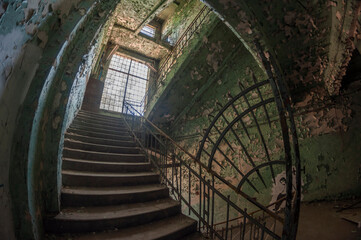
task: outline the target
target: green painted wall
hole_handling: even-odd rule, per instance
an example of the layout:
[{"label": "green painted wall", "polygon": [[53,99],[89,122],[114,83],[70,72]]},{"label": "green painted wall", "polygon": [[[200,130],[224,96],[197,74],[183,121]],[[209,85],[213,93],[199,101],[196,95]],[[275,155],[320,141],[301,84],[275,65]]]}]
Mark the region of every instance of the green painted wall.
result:
[{"label": "green painted wall", "polygon": [[162,39],[167,36],[171,36],[176,42],[178,39],[182,34],[185,30],[191,23],[196,16],[204,5],[200,1],[196,0],[182,0],[175,10],[174,14],[167,19],[163,24],[162,31]]},{"label": "green painted wall", "polygon": [[[87,12],[95,1],[89,0],[79,1],[36,1],[20,4],[16,2],[10,3],[6,11],[1,15],[2,27],[1,37],[5,39],[2,43],[7,43],[8,39],[15,39],[14,46],[9,46],[15,51],[6,50],[7,58],[13,60],[8,65],[11,70],[6,79],[5,90],[1,96],[0,113],[2,123],[1,128],[1,182],[4,186],[1,197],[1,218],[10,220],[1,222],[1,235],[8,239],[14,239],[16,234],[17,239],[39,239],[43,236],[42,221],[45,212],[56,212],[59,208],[58,196],[59,176],[58,148],[63,132],[62,128],[67,119],[65,112],[72,116],[80,105],[85,85],[84,79],[75,81],[77,85],[73,84],[84,56],[89,53],[93,38],[104,23],[110,10],[115,8],[116,1],[96,5],[91,11]],[[34,18],[30,22],[20,20],[25,18],[29,10]],[[90,64],[86,68],[80,69],[82,73],[88,75]],[[70,92],[78,94],[69,100]],[[33,32],[26,31],[32,23]],[[14,31],[22,37],[14,38]],[[19,18],[18,22],[12,20]],[[6,49],[2,48],[2,54]],[[13,214],[8,210],[12,209]]]},{"label": "green painted wall", "polygon": [[240,38],[250,49],[254,51],[253,39],[260,39],[266,49],[272,52],[285,75],[286,80],[292,89],[302,87],[311,89],[316,85],[324,86],[325,90],[324,95],[335,95],[339,93],[341,81],[353,50],[357,41],[356,22],[360,14],[358,10],[360,3],[356,1],[330,1],[326,0],[305,2],[299,1],[273,1],[271,5],[269,0],[243,1],[225,0],[227,1],[208,0],[204,1],[213,7],[235,31]]},{"label": "green painted wall", "polygon": [[[206,1],[225,17],[226,24],[232,27],[233,31],[224,31],[228,28],[220,22],[207,36],[198,38],[199,48],[184,56],[183,65],[175,65],[161,89],[170,89],[159,92],[150,108],[149,118],[161,126],[192,154],[196,154],[205,129],[209,126],[213,116],[217,114],[220,108],[218,104],[224,105],[229,99],[228,92],[234,96],[239,91],[239,81],[246,87],[252,84],[251,71],[255,74],[259,81],[266,78],[264,72],[260,65],[252,40],[255,37],[259,38],[263,46],[273,54],[281,68],[292,97],[300,145],[302,173],[302,201],[344,198],[361,195],[360,181],[359,140],[361,136],[359,125],[359,104],[360,94],[346,90],[337,96],[329,96],[338,94],[345,64],[349,62],[347,44],[342,44],[340,39],[334,37],[336,33],[347,42],[352,26],[352,22],[355,17],[355,4],[352,0],[346,4],[342,2],[319,1],[304,6],[298,1],[276,2],[270,5],[268,1]],[[255,111],[265,137],[272,159],[283,159],[282,138],[275,105],[269,104],[267,108],[272,124],[268,126],[264,111],[260,108]],[[239,125],[237,130],[252,156],[264,162],[265,157],[252,115],[247,115],[243,119],[251,136],[250,140]],[[224,141],[221,149],[242,169],[246,172],[252,168],[236,140],[230,133],[229,144],[237,150],[235,154]],[[258,194],[247,186],[244,190],[264,204],[274,201],[278,190],[281,186],[272,183],[270,171],[266,170],[261,173],[268,177],[267,187],[263,187],[262,193]],[[220,162],[225,166],[224,170],[215,165],[211,166],[231,183],[237,183],[241,176],[230,168],[219,153]],[[250,206],[221,184],[221,189],[242,206],[252,210]],[[255,103],[260,100],[254,91],[247,96]],[[271,89],[261,89],[265,96],[272,97]],[[236,107],[240,110],[248,107],[241,100]],[[283,171],[280,167],[274,171],[279,179]],[[226,121],[219,121],[218,126],[220,130],[226,126]],[[254,178],[256,186],[262,188],[262,183]],[[341,74],[333,79],[329,73],[332,69],[333,74]],[[217,218],[221,220],[224,216],[221,213]],[[213,135],[219,134],[213,130]]]}]

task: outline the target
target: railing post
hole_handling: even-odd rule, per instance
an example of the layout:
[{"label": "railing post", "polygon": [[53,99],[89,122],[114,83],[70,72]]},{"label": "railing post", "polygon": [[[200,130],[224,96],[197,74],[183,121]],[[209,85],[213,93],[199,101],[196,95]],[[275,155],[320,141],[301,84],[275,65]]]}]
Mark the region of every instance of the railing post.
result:
[{"label": "railing post", "polygon": [[183,161],[179,156],[180,161],[179,159],[179,171],[180,177],[179,186],[180,184],[179,193],[179,201],[181,205],[182,195],[182,167]]},{"label": "railing post", "polygon": [[226,218],[226,230],[225,239],[229,238],[228,237],[228,233],[229,221],[229,209],[230,195],[228,195],[227,198],[227,203]]},{"label": "railing post", "polygon": [[[251,239],[262,236],[266,234],[274,239],[280,239],[276,234],[266,227],[264,223],[260,223],[261,220],[253,217],[253,213],[248,214],[246,209],[242,209],[231,201],[230,195],[226,196],[215,188],[215,176],[221,182],[222,180],[217,173],[210,170],[196,157],[187,151],[151,122],[143,117],[137,117],[133,115],[125,117],[126,123],[129,129],[128,121],[132,121],[133,129],[130,129],[139,144],[143,149],[148,158],[160,172],[162,182],[171,188],[172,194],[176,191],[180,204],[184,203],[188,208],[188,213],[194,215],[198,218],[198,230],[203,232],[209,234],[210,238],[225,239],[233,238],[233,226],[229,227],[231,222],[237,219],[230,219],[234,212],[230,213],[230,208],[243,215],[243,222],[241,221],[239,229],[241,239],[244,239],[246,232],[246,225],[249,230]],[[214,224],[215,216],[215,196],[217,193],[217,204],[221,206],[226,202],[226,221],[222,223]],[[183,180],[184,176],[188,171],[188,203],[186,195],[183,199],[182,192]],[[192,196],[198,197],[199,193],[199,206],[195,207],[191,206],[192,200]],[[188,156],[191,161],[185,160],[179,155],[175,155],[180,150]],[[199,188],[194,190],[199,192],[192,193],[192,181],[194,175],[194,182]],[[221,231],[215,231],[215,225],[222,227]],[[129,109],[133,106],[126,104],[126,109]],[[133,108],[135,112],[140,112]],[[177,149],[174,150],[173,145]],[[170,158],[168,161],[168,153]],[[183,174],[183,167],[185,170]],[[260,228],[262,231],[260,235]]]}]

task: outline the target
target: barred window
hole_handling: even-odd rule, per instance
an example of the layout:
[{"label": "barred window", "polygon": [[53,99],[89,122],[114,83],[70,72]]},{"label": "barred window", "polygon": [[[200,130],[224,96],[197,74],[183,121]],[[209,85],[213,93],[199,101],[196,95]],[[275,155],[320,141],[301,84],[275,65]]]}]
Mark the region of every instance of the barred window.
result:
[{"label": "barred window", "polygon": [[144,109],[142,102],[146,92],[149,70],[148,66],[138,61],[115,54],[112,58],[109,67],[105,81],[100,105],[100,109],[125,113],[126,111],[124,104],[126,102],[132,105],[137,110],[142,113]]}]

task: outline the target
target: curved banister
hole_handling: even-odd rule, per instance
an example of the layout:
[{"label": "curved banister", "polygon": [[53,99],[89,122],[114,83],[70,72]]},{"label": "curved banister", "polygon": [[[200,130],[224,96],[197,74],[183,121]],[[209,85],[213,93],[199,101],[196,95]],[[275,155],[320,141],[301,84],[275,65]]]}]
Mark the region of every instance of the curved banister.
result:
[{"label": "curved banister", "polygon": [[[148,157],[150,156],[149,151],[154,152],[153,156],[158,154],[161,159],[162,155],[158,151],[154,151],[154,142],[153,140],[151,146],[147,148],[147,143],[142,142],[138,136],[143,134],[136,131],[134,119],[137,118],[146,122],[152,127],[157,130],[158,134],[153,133],[148,126],[140,121],[139,122],[144,128],[146,130],[158,141],[159,145],[166,147],[166,144],[162,143],[162,137],[168,140],[172,145],[176,147],[187,155],[192,159],[192,162],[198,164],[199,173],[175,154],[169,154],[168,149],[163,157],[167,159],[173,159],[172,162],[174,166],[174,160],[178,160],[180,163],[180,169],[183,165],[189,172],[189,179],[191,174],[196,177],[203,188],[208,190],[208,199],[210,196],[210,190],[216,196],[227,204],[227,210],[231,207],[243,216],[244,221],[246,221],[256,226],[274,239],[280,239],[280,237],[267,227],[260,222],[246,211],[230,200],[229,196],[227,197],[214,187],[214,179],[217,178],[225,184],[228,182],[221,178],[218,174],[213,171],[208,171],[205,165],[200,162],[190,153],[178,144],[170,137],[150,121],[142,116],[134,116],[126,115],[128,116],[123,116],[126,124],[131,131],[134,137],[145,153]],[[179,201],[183,201],[193,214],[198,218],[200,223],[207,228],[207,232],[210,231],[211,237],[215,236],[220,239],[228,239],[225,238],[214,230],[213,221],[213,216],[212,218],[212,222],[209,222],[209,215],[206,219],[203,208],[203,214],[201,214],[202,205],[198,211],[191,205],[190,196],[188,200],[182,196],[182,187],[178,188],[178,182],[176,188],[169,179],[165,178],[165,182],[171,187],[172,192],[175,192],[178,196]],[[208,180],[202,177],[202,170],[206,171],[211,175],[212,183]],[[267,214],[276,220],[282,222],[282,219],[271,211],[272,214]],[[161,176],[165,174],[161,169],[161,165],[158,164],[150,158],[150,159],[161,172]],[[128,103],[127,102],[125,108],[130,108],[133,112],[140,113],[137,110]],[[270,212],[266,207],[266,209],[260,204],[260,210],[258,211]],[[248,197],[248,196],[239,191],[240,196]],[[180,170],[180,185],[182,181],[182,175]],[[132,118],[132,122],[128,122],[129,118]],[[230,186],[233,190],[237,190],[235,188]],[[214,209],[214,198],[212,208]],[[144,136],[146,140],[148,135]],[[198,229],[201,229],[200,224]],[[202,192],[205,194],[205,190]],[[209,208],[207,213],[209,214]],[[203,197],[203,202],[205,201]],[[190,188],[189,193],[190,195]]]},{"label": "curved banister", "polygon": [[[144,120],[157,130],[161,135],[170,141],[173,145],[186,154],[191,158],[193,162],[197,164],[204,170],[213,176],[220,180],[238,194],[271,216],[275,219],[280,222],[283,222],[283,219],[281,217],[265,207],[247,194],[243,192],[239,189],[223,179],[221,176],[211,169],[207,167],[207,166],[181,146],[163,131],[159,128],[153,123],[149,120],[143,116],[140,115],[140,118],[144,119]],[[131,109],[139,114],[140,114],[132,105],[126,102],[125,103],[126,108],[130,107]]]},{"label": "curved banister", "polygon": [[[259,55],[263,63],[268,79],[258,82],[255,75],[251,72],[251,83],[245,81],[244,85],[251,84],[247,89],[239,81],[240,93],[233,97],[228,93],[231,98],[225,105],[217,103],[220,108],[219,112],[214,116],[209,116],[210,125],[206,130],[202,139],[196,156],[180,145],[148,119],[143,117],[141,113],[128,102],[123,102],[127,112],[133,115],[139,115],[139,123],[135,123],[135,116],[131,117],[133,129],[128,123],[129,115],[124,117],[129,128],[147,156],[161,172],[162,179],[172,189],[172,193],[189,208],[189,214],[194,214],[199,220],[199,230],[202,225],[213,236],[224,239],[215,229],[214,218],[214,195],[226,204],[226,230],[231,220],[229,214],[230,208],[242,216],[240,222],[244,235],[246,224],[253,224],[262,230],[262,236],[266,233],[274,239],[281,239],[275,231],[276,222],[281,222],[283,226],[282,239],[294,239],[297,226],[293,226],[298,220],[300,197],[300,161],[296,129],[289,97],[280,72],[271,55],[269,59],[266,58],[258,42],[255,42],[256,48],[260,51]],[[263,183],[262,191],[267,189],[267,184],[276,184],[276,173],[279,180],[285,174],[285,195],[276,195],[277,199],[270,204],[262,204],[250,194],[245,191],[253,188],[254,192],[262,194],[252,182],[258,179]],[[230,200],[230,196],[226,196],[216,189],[214,185],[216,179],[257,208],[249,213]],[[227,152],[227,148],[236,153],[231,144],[230,134],[234,142],[238,143],[251,168],[242,168],[237,165],[242,161],[241,154],[238,163]],[[275,143],[274,138],[270,138],[266,142],[266,137],[274,133],[275,129],[281,131],[281,141],[283,141],[283,147],[280,152],[271,152]],[[220,173],[229,167],[240,177],[239,182],[235,186]],[[188,173],[188,199],[182,195],[182,175]],[[191,203],[191,190],[194,197],[199,195],[199,209],[195,209]],[[260,150],[264,155],[259,158],[252,149],[254,144],[261,146]],[[275,222],[273,231],[266,224],[270,216]],[[199,189],[191,189],[191,176],[195,176],[195,183]],[[188,158],[186,162],[175,153],[174,149]],[[296,175],[296,187],[292,186],[293,168]],[[242,120],[247,117],[254,122],[252,129],[249,122]],[[286,206],[279,212],[279,205],[286,200]],[[271,174],[267,172],[269,179],[265,180],[264,175],[269,167]],[[222,157],[225,162],[217,161],[216,157]],[[272,122],[267,107],[271,107]],[[134,127],[140,127],[140,132],[134,131]],[[246,182],[250,188],[241,188]],[[243,129],[244,136],[236,132]],[[263,132],[265,128],[269,129],[266,136]],[[264,118],[266,122],[259,122],[260,117]],[[273,211],[268,208],[276,204]],[[278,212],[284,214],[284,218],[277,214]],[[254,217],[255,213],[264,215]],[[241,141],[248,141],[247,146]],[[192,165],[197,166],[197,170],[193,169]],[[222,150],[222,142],[226,150]],[[208,209],[212,202],[212,210]],[[268,201],[266,196],[262,201]],[[204,163],[204,158],[209,161]],[[211,151],[207,151],[211,145]],[[290,152],[294,152],[294,158]],[[170,180],[167,174],[171,174]],[[213,163],[217,164],[216,169]],[[238,176],[233,176],[235,180]]]}]

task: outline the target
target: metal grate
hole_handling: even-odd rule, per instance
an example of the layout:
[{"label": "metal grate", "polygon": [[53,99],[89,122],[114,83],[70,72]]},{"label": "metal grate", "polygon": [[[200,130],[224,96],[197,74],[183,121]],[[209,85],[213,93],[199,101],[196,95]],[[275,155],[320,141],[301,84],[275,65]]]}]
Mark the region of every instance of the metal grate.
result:
[{"label": "metal grate", "polygon": [[137,110],[140,112],[143,112],[145,106],[139,104],[142,100],[145,94],[147,85],[148,75],[149,70],[147,66],[140,62],[121,56],[117,55],[113,55],[109,67],[107,75],[105,81],[100,105],[100,109],[118,112],[124,112],[124,101],[130,102],[137,106]]}]

